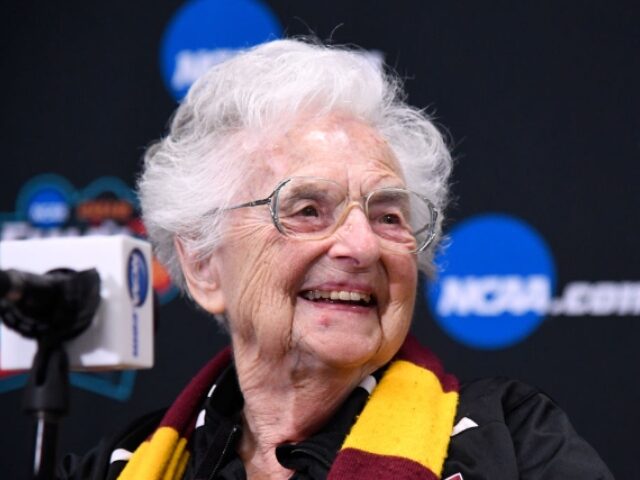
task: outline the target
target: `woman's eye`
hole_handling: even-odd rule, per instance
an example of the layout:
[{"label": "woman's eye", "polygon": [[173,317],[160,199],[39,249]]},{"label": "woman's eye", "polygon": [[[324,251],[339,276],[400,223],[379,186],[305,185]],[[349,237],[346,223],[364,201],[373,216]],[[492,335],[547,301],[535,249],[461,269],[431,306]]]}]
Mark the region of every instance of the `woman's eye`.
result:
[{"label": "woman's eye", "polygon": [[317,208],[311,205],[307,205],[298,211],[298,215],[306,217],[318,217],[319,215]]},{"label": "woman's eye", "polygon": [[379,221],[384,224],[395,225],[402,223],[400,218],[398,215],[389,213],[380,217]]}]

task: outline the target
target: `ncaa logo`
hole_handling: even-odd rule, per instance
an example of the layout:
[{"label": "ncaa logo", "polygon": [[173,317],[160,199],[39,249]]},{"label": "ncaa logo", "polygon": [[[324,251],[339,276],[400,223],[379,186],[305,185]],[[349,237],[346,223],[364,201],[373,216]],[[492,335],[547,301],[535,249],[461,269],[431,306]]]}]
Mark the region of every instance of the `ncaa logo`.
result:
[{"label": "ncaa logo", "polygon": [[441,327],[453,338],[461,343],[474,348],[493,349],[508,347],[526,338],[541,324],[550,306],[556,280],[554,261],[544,239],[527,224],[516,218],[500,214],[488,214],[469,219],[456,226],[450,234],[451,244],[436,258],[439,274],[435,281],[427,284],[425,292],[434,317]]},{"label": "ncaa logo", "polygon": [[146,299],[149,287],[149,273],[144,255],[138,248],[132,250],[129,256],[127,264],[127,273],[128,289],[131,300],[136,307],[143,305]]},{"label": "ncaa logo", "polygon": [[174,16],[167,27],[162,42],[160,56],[161,69],[164,82],[175,99],[180,100],[186,93],[193,82],[211,67],[235,55],[238,51],[281,36],[282,29],[275,15],[264,5],[257,0],[194,0],[184,5]]}]

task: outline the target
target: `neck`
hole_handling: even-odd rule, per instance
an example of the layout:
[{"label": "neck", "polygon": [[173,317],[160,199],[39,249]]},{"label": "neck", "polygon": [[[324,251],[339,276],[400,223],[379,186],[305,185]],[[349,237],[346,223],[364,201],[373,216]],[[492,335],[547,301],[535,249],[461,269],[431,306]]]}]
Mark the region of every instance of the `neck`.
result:
[{"label": "neck", "polygon": [[239,351],[234,347],[239,382],[245,401],[243,412],[244,429],[239,452],[250,480],[265,478],[274,479],[289,478],[291,473],[280,465],[275,456],[275,449],[279,444],[300,442],[313,434],[330,419],[349,394],[369,372],[361,368],[339,369],[300,358],[291,359],[287,357],[265,362],[262,357]]}]

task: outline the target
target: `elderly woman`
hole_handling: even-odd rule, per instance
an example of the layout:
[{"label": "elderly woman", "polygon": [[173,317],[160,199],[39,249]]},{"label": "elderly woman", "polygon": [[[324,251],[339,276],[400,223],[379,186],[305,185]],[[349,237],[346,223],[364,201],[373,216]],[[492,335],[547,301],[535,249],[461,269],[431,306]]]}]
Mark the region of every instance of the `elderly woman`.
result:
[{"label": "elderly woman", "polygon": [[444,373],[437,359],[409,336],[419,269],[430,273],[432,253],[440,232],[452,160],[441,135],[424,113],[405,104],[399,81],[358,52],[284,39],[259,46],[215,67],[194,85],[174,116],[168,136],[148,148],[139,187],[145,222],[159,258],[169,267],[173,278],[198,305],[221,321],[231,337],[231,347],[216,356],[192,381],[166,413],[144,418],[84,461],[84,472],[68,478],[172,479],[517,479],[599,479],[612,477],[593,450],[575,434],[563,413],[545,395],[517,382],[491,379],[459,387],[454,377]]}]

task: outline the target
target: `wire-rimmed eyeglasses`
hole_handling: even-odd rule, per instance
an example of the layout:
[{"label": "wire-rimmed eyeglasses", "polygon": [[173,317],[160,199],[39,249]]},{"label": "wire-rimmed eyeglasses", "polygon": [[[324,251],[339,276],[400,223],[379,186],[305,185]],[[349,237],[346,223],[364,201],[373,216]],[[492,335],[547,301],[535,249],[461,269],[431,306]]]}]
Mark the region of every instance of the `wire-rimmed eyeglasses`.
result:
[{"label": "wire-rimmed eyeglasses", "polygon": [[403,188],[389,187],[372,190],[358,201],[350,200],[347,190],[341,185],[331,180],[313,177],[291,177],[280,182],[268,197],[229,207],[224,210],[233,210],[264,205],[268,205],[274,225],[283,235],[306,240],[317,240],[325,238],[334,233],[354,206],[361,206],[369,222],[370,228],[381,240],[381,246],[396,253],[415,253],[423,251],[428,247],[435,237],[435,228],[438,212],[428,199],[417,193]]}]

